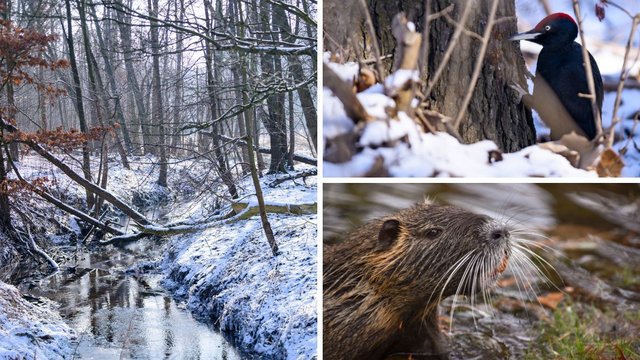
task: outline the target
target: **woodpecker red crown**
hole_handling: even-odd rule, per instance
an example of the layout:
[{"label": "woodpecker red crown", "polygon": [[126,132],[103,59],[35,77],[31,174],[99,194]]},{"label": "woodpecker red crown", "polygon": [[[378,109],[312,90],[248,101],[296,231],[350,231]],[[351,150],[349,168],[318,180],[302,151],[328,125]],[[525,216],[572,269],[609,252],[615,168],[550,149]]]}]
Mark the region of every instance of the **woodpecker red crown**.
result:
[{"label": "woodpecker red crown", "polygon": [[550,15],[549,15],[543,19],[536,25],[534,29],[537,30],[543,30],[544,27],[549,24],[555,21],[563,19],[568,20],[572,22],[577,25],[574,19],[569,15],[565,13],[555,13]]}]

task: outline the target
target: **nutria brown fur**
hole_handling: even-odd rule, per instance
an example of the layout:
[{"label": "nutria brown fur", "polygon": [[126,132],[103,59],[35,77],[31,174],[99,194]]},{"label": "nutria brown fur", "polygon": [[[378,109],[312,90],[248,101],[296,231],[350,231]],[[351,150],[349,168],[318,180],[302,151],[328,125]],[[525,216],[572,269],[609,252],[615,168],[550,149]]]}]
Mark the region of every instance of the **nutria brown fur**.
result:
[{"label": "nutria brown fur", "polygon": [[[329,360],[348,359],[382,359],[397,354],[413,355],[422,358],[447,358],[447,351],[437,324],[437,311],[438,301],[456,293],[469,295],[492,283],[505,268],[511,251],[509,233],[503,225],[486,216],[471,213],[458,207],[438,205],[425,202],[386,217],[374,220],[354,230],[339,245],[324,245],[323,343],[324,358]],[[463,278],[467,279],[459,288]]]}]

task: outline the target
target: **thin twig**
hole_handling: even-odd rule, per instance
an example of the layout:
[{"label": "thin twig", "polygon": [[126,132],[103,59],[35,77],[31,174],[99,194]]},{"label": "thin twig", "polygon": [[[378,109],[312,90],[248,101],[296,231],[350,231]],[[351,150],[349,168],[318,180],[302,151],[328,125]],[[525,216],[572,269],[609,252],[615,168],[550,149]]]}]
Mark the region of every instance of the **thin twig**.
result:
[{"label": "thin twig", "polygon": [[[462,25],[463,33],[468,36],[480,41],[482,41],[482,36],[473,31],[467,29],[466,26]],[[444,16],[444,17],[447,22],[453,26],[459,26],[458,22],[454,19],[448,14]]]},{"label": "thin twig", "polygon": [[377,59],[376,64],[376,68],[380,81],[383,82],[384,78],[383,70],[381,60],[381,55],[376,33],[369,11],[368,7],[365,0],[359,0],[360,4],[365,15],[366,22],[368,27],[368,29],[372,38],[372,45],[374,53],[375,58]]},{"label": "thin twig", "polygon": [[439,79],[442,75],[447,64],[455,48],[464,29],[464,24],[466,23],[469,16],[471,12],[471,9],[473,2],[467,1],[462,15],[445,53],[432,79],[428,82],[428,86],[424,93],[426,99],[428,98],[435,85]]},{"label": "thin twig", "polygon": [[428,67],[429,45],[429,32],[431,5],[431,0],[424,0],[424,17],[422,33],[422,40],[419,59],[420,78],[424,81],[425,85],[428,74]]},{"label": "thin twig", "polygon": [[487,25],[486,25],[482,40],[482,44],[478,55],[477,56],[474,71],[464,99],[454,123],[454,128],[458,129],[463,118],[472,96],[483,65],[486,52],[490,39],[491,33],[495,23],[495,18],[499,1],[500,0],[493,0]]},{"label": "thin twig", "polygon": [[636,30],[640,22],[640,13],[633,18],[633,22],[626,46],[625,53],[616,95],[610,128],[609,129],[609,136],[607,140],[607,147],[610,148],[613,146],[616,125],[622,120],[618,116],[618,112],[621,102],[621,97],[625,82],[628,76],[627,63]]},{"label": "thin twig", "polygon": [[[631,18],[633,19],[634,17],[630,12],[621,6],[614,2],[610,0],[607,0],[606,3],[607,5],[611,5],[617,8],[622,11]],[[637,15],[636,16],[637,18]]]},{"label": "thin twig", "polygon": [[622,149],[627,149],[629,145],[633,139],[633,134],[634,136],[640,117],[640,111],[639,111],[635,114],[634,119],[633,118],[634,123],[630,132],[628,135],[627,140],[624,146],[622,147],[620,152],[622,153]]},{"label": "thin twig", "polygon": [[553,13],[553,12],[547,0],[539,0],[539,2],[542,6],[543,7],[546,14],[549,15]]},{"label": "thin twig", "polygon": [[596,135],[594,140],[599,139],[602,132],[601,114],[596,104],[596,94],[590,58],[586,45],[584,34],[582,27],[582,19],[580,13],[580,9],[579,0],[573,0],[573,6],[577,22],[580,37],[582,45],[582,51],[585,73],[591,98],[590,99],[593,115],[596,122]]}]

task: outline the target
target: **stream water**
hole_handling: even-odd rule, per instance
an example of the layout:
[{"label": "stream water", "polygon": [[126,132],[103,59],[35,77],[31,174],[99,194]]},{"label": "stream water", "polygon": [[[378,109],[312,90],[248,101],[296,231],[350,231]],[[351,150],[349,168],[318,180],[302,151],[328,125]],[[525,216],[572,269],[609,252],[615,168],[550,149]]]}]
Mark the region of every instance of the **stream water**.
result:
[{"label": "stream water", "polygon": [[69,247],[65,252],[74,256],[59,272],[41,280],[32,280],[22,285],[33,298],[45,297],[61,304],[60,312],[63,317],[78,334],[74,359],[128,359],[240,359],[238,352],[213,327],[195,319],[182,303],[176,302],[160,285],[161,275],[149,272],[145,265],[159,257],[163,245],[152,240],[143,239],[122,247],[100,246],[88,250],[84,246],[81,252]]},{"label": "stream water", "polygon": [[[349,231],[369,220],[410,206],[426,197],[438,202],[456,205],[503,220],[512,225],[525,227],[540,235],[532,238],[548,247],[547,251],[536,251],[552,265],[554,269],[537,262],[547,279],[533,272],[520,272],[526,281],[515,282],[513,267],[509,266],[493,291],[488,305],[478,298],[472,307],[467,299],[459,299],[451,322],[452,297],[442,302],[440,327],[448,334],[453,358],[457,359],[566,358],[619,358],[638,359],[640,352],[640,278],[640,187],[636,184],[387,184],[324,184],[324,244],[338,242]],[[545,352],[553,346],[554,351],[562,347],[565,337],[568,353]],[[553,297],[560,299],[558,304],[547,300]],[[584,353],[578,353],[580,345],[586,348]],[[604,339],[601,345],[595,339]],[[619,355],[624,350],[627,357]]]}]

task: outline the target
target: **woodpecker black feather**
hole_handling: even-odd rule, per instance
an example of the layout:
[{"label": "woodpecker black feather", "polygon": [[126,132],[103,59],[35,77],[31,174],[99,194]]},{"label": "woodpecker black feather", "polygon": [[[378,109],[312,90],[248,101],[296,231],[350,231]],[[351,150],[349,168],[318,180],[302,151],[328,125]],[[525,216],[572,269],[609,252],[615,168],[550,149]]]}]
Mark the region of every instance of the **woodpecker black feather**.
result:
[{"label": "woodpecker black feather", "polygon": [[[589,93],[586,73],[583,64],[582,46],[574,41],[578,34],[578,27],[572,17],[564,13],[556,13],[548,16],[541,21],[530,31],[514,35],[510,40],[527,40],[543,46],[538,58],[536,76],[540,76],[554,92],[567,112],[589,139],[593,139],[596,135],[599,128],[592,110],[590,99],[577,95]],[[603,100],[603,81],[597,64],[590,52],[589,54],[595,88],[597,110],[601,113]],[[534,85],[534,100],[536,97],[536,85]],[[565,134],[556,134],[557,137]],[[548,122],[544,117],[542,121]]]}]

